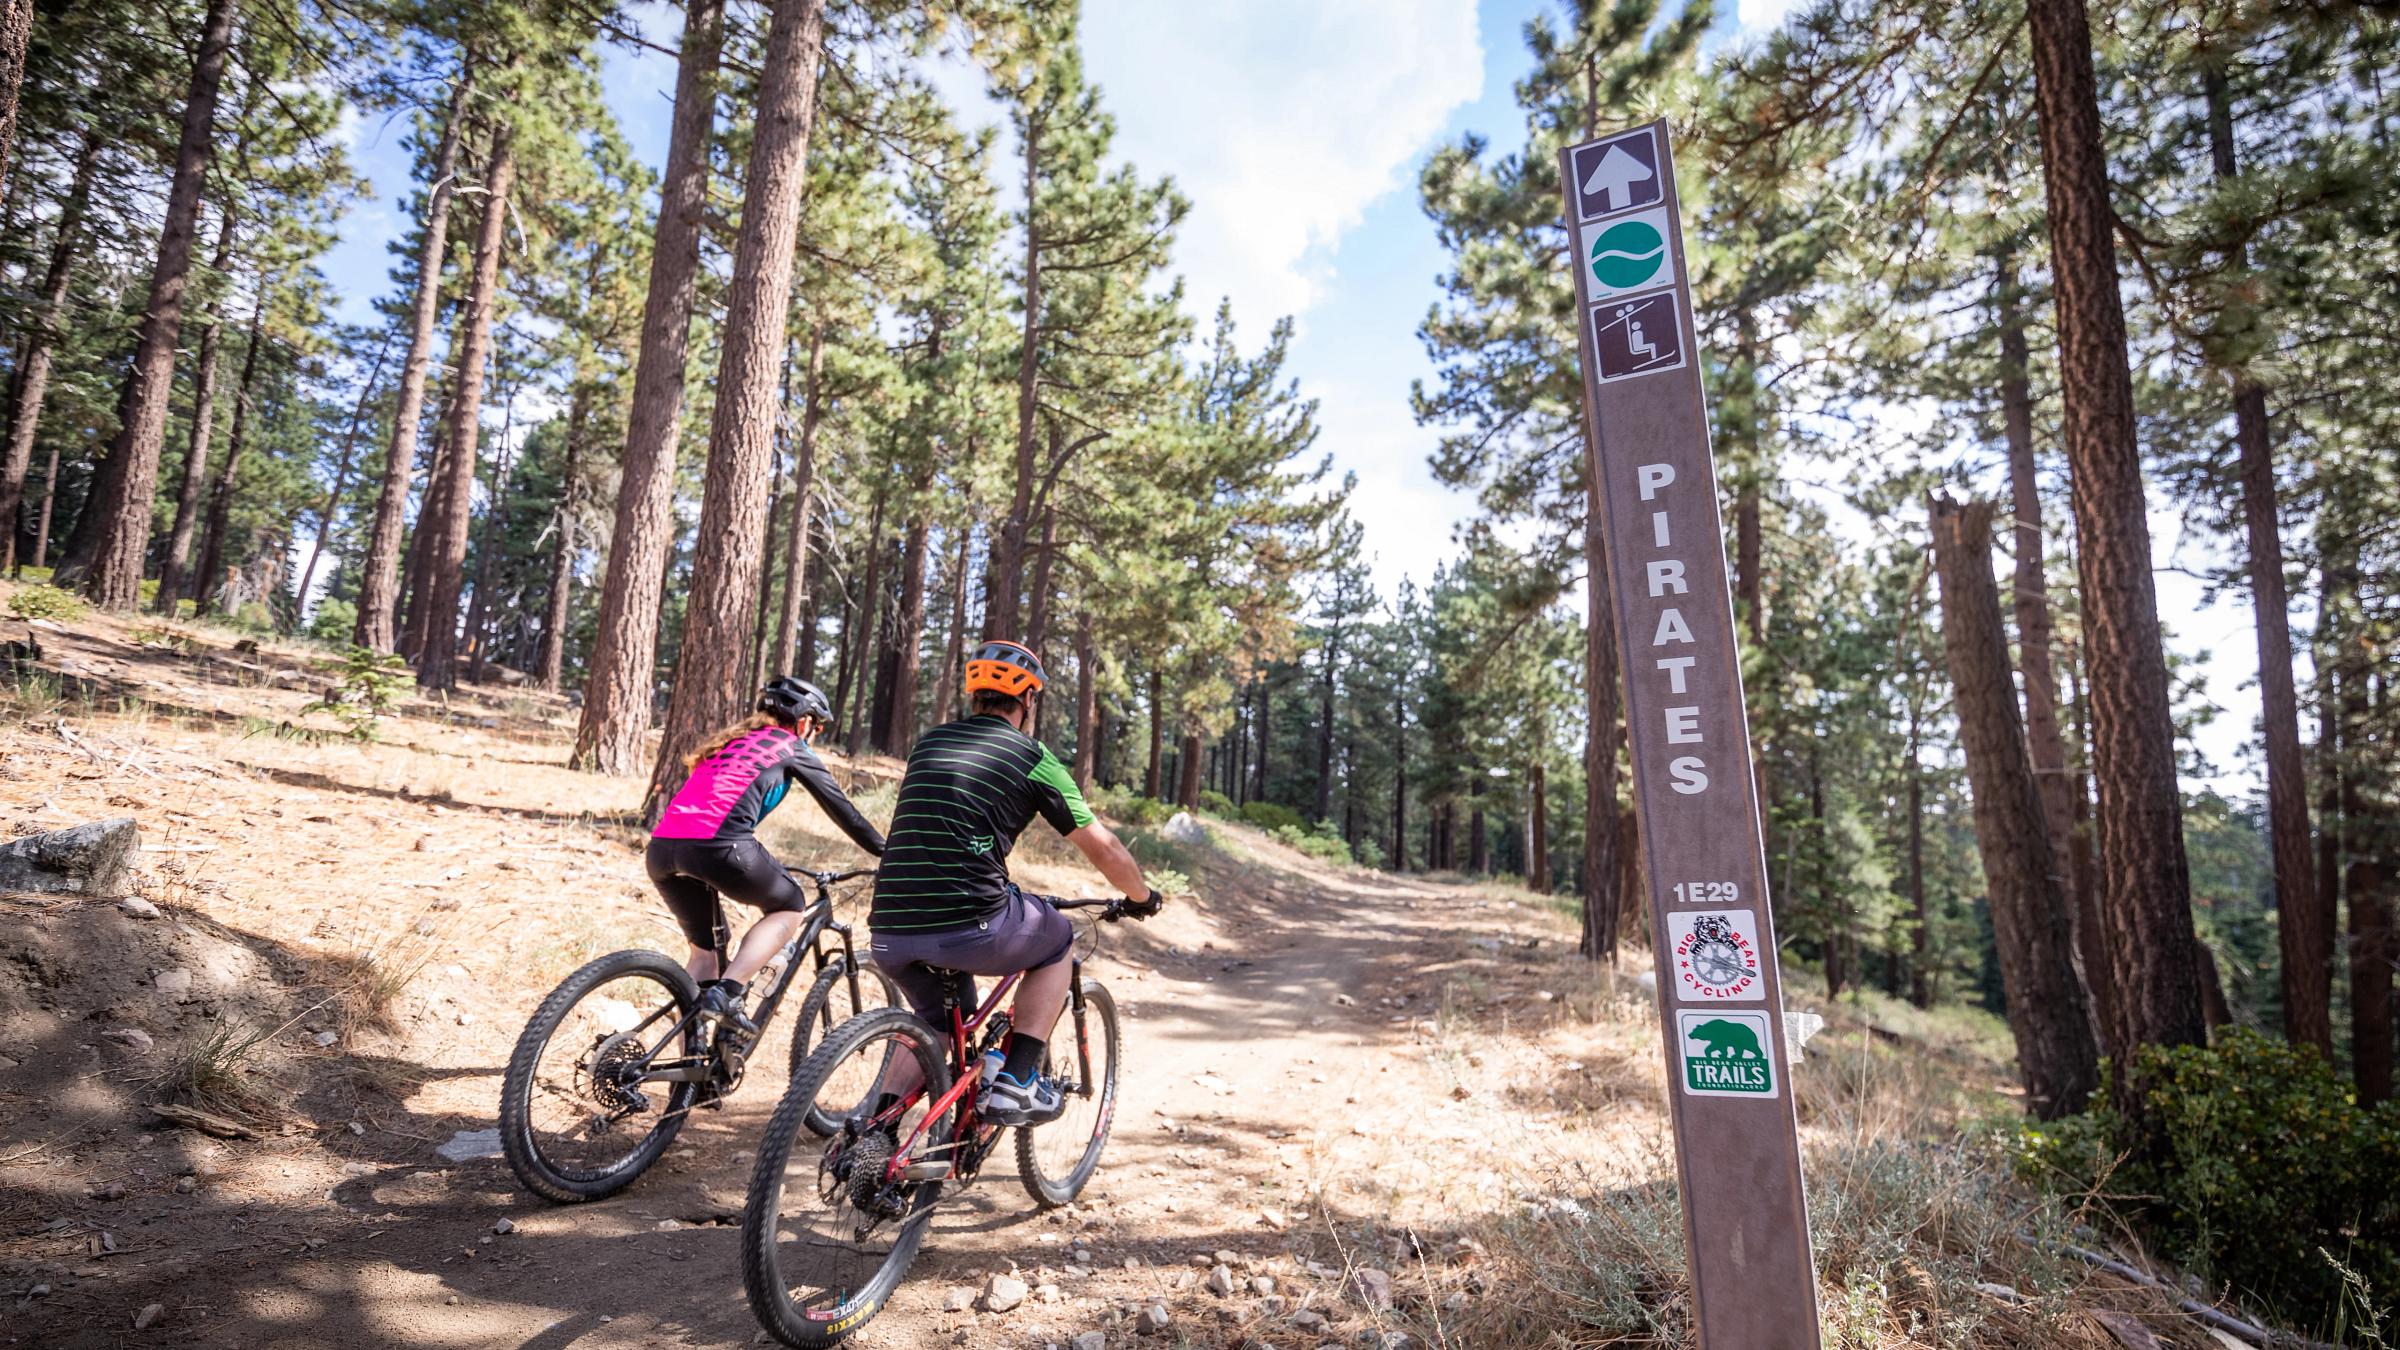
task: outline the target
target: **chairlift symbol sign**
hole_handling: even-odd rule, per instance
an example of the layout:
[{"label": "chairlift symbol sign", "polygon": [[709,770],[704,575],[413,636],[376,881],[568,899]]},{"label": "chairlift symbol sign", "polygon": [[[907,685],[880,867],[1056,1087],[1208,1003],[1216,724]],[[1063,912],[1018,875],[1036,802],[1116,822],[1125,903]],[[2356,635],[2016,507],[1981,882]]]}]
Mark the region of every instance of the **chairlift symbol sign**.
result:
[{"label": "chairlift symbol sign", "polygon": [[1676,290],[1670,289],[1639,296],[1606,301],[1589,309],[1597,380],[1602,383],[1678,369],[1685,365],[1683,328]]}]

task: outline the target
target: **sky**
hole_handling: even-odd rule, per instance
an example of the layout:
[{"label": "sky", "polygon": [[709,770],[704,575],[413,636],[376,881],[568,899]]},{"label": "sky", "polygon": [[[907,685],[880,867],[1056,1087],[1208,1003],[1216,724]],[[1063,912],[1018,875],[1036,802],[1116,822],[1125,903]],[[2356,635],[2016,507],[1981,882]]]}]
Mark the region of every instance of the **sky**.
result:
[{"label": "sky", "polygon": [[[1404,577],[1423,584],[1453,551],[1453,530],[1473,514],[1472,499],[1436,483],[1427,464],[1437,434],[1414,424],[1409,385],[1433,372],[1415,330],[1439,295],[1434,281],[1448,262],[1418,201],[1415,177],[1429,153],[1472,129],[1506,150],[1522,138],[1511,86],[1529,62],[1520,36],[1527,19],[1556,0],[1215,0],[1205,5],[1169,5],[1150,0],[1085,0],[1086,70],[1118,122],[1117,153],[1151,175],[1171,174],[1193,206],[1175,253],[1194,320],[1204,326],[1221,296],[1230,299],[1244,345],[1254,346],[1281,315],[1296,321],[1290,370],[1319,405],[1320,449],[1357,482],[1350,499],[1377,584],[1388,594]],[[2190,779],[2237,797],[2257,791],[2255,651],[2243,593],[2208,604],[2191,572],[2218,562],[2220,544],[2167,511],[2153,512],[2162,612],[2179,655],[2205,662],[2210,698],[2225,710],[2197,739],[2214,772]],[[410,168],[397,123],[352,123],[353,151],[375,191],[353,207],[325,270],[342,298],[342,317],[364,322],[370,302],[390,289],[388,241],[396,236]],[[603,70],[606,98],[637,152],[655,166],[663,160],[674,75],[670,57],[611,46]],[[1726,8],[1709,45],[1742,43],[1780,24],[1792,0],[1742,0]],[[997,122],[972,70],[952,64],[936,80],[966,121]],[[635,9],[635,22],[653,41],[672,46],[679,21],[674,7],[653,2]]]}]

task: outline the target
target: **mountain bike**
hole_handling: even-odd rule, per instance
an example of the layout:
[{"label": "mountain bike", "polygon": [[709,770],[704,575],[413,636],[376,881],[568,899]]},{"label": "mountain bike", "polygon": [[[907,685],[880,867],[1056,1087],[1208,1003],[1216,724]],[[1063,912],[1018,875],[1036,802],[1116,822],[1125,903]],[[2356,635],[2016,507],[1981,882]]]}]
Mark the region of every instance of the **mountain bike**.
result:
[{"label": "mountain bike", "polygon": [[[504,1156],[520,1181],[535,1194],[562,1204],[596,1200],[623,1190],[665,1153],[694,1107],[719,1109],[744,1079],[754,1054],[800,973],[804,952],[813,974],[791,1035],[790,1066],[796,1074],[829,1033],[861,1011],[899,1003],[898,989],[883,973],[855,956],[849,923],[835,919],[834,886],[873,875],[873,868],[838,872],[792,872],[795,881],[814,882],[816,894],[800,931],[751,983],[768,992],[752,1014],[761,1029],[755,1039],[726,1026],[712,1036],[696,1015],[699,987],[681,963],[656,950],[630,949],[600,957],[570,975],[538,1007],[518,1040],[503,1081],[499,1121]],[[820,1134],[833,1133],[851,1107],[828,1100],[800,1122]]]},{"label": "mountain bike", "polygon": [[[764,1329],[787,1345],[831,1346],[872,1318],[896,1291],[918,1251],[945,1185],[975,1182],[1006,1128],[979,1116],[978,1081],[999,1055],[1011,1021],[1003,1006],[1022,973],[1004,978],[979,1004],[972,977],[947,971],[942,1032],[902,1006],[868,1011],[835,1029],[798,1070],[763,1136],[749,1188],[742,1229],[743,1275],[748,1301]],[[1069,986],[1073,1041],[1053,1033],[1043,1067],[1061,1086],[1068,1108],[1056,1121],[1015,1130],[1017,1174],[1038,1207],[1046,1209],[1070,1204],[1093,1176],[1114,1121],[1121,1036],[1114,1000],[1102,984],[1083,975],[1083,955],[1096,929],[1088,925],[1078,940]],[[887,1065],[903,1054],[914,1060],[923,1080],[914,1091],[878,1114],[868,1102]],[[1101,908],[1097,920],[1114,921],[1127,913],[1122,899],[1048,900],[1060,910]],[[812,1131],[810,1122],[830,1116],[836,1124],[830,1133]]]}]

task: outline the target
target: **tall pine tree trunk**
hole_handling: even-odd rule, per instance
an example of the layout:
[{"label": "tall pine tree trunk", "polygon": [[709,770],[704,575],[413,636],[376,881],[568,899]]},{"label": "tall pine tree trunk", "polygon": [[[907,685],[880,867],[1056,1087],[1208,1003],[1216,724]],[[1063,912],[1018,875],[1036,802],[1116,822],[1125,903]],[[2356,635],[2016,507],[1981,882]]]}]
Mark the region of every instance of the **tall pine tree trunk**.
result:
[{"label": "tall pine tree trunk", "polygon": [[1322,658],[1319,685],[1318,750],[1314,821],[1324,821],[1331,817],[1335,696],[1341,632],[1339,618],[1329,627],[1327,644]]},{"label": "tall pine tree trunk", "polygon": [[[25,338],[15,381],[16,399],[4,456],[0,454],[0,568],[16,570],[19,510],[47,395],[64,311],[102,142],[96,133],[86,129],[79,140],[72,181],[61,206],[43,286],[40,307]],[[46,540],[50,495],[46,487],[38,535]],[[55,482],[57,452],[54,444],[50,457],[49,480]],[[31,15],[30,0],[9,0]]]},{"label": "tall pine tree trunk", "polygon": [[[1052,580],[1057,516],[1055,508],[1044,504],[1039,513],[1041,525],[1038,550],[1034,553],[1029,581],[1027,612],[1022,641],[1038,655],[1046,646],[1052,598]],[[1040,708],[1036,706],[1037,734]]]},{"label": "tall pine tree trunk", "polygon": [[814,445],[823,407],[819,388],[822,367],[823,325],[812,326],[803,386],[803,411],[794,462],[793,509],[787,520],[784,563],[787,580],[779,616],[774,658],[768,662],[771,673],[791,668],[805,599],[813,611],[814,597],[807,583],[814,574],[810,553],[815,472]]},{"label": "tall pine tree trunk", "polygon": [[260,294],[254,299],[241,372],[237,383],[225,457],[220,462],[211,485],[202,547],[192,589],[198,613],[210,613],[215,607],[215,598],[225,579],[225,548],[237,472],[247,441],[259,355],[263,344],[263,314],[266,301],[266,277],[259,277]]},{"label": "tall pine tree trunk", "polygon": [[38,514],[30,565],[38,569],[45,565],[56,495],[60,450],[54,441],[48,453],[40,508]]},{"label": "tall pine tree trunk", "polygon": [[99,608],[122,611],[136,607],[152,522],[151,514],[189,276],[193,241],[206,170],[214,140],[213,117],[231,44],[235,0],[209,0],[183,115],[180,141],[164,213],[164,222],[124,404],[125,414],[90,508],[100,511],[88,573],[82,588]]},{"label": "tall pine tree trunk", "polygon": [[580,515],[582,466],[588,425],[589,388],[578,379],[569,406],[560,503],[554,523],[556,534],[551,559],[551,577],[538,661],[538,687],[551,693],[559,690],[562,679],[566,629],[569,621],[573,565],[578,546],[578,523]]},{"label": "tall pine tree trunk", "polygon": [[450,690],[457,683],[458,612],[472,517],[472,496],[479,441],[481,404],[508,207],[516,169],[513,130],[503,122],[494,132],[484,184],[484,200],[468,292],[464,299],[448,440],[450,490],[436,535],[428,544],[425,640],[417,658],[417,680],[421,687]]},{"label": "tall pine tree trunk", "polygon": [[619,776],[643,768],[643,742],[650,726],[663,590],[674,547],[673,489],[700,244],[706,215],[717,79],[724,33],[724,0],[688,0],[681,42],[674,104],[616,509],[597,625],[571,766]]},{"label": "tall pine tree trunk", "polygon": [[[188,583],[187,568],[205,484],[215,420],[215,401],[225,323],[221,313],[208,314],[201,333],[194,376],[188,438],[177,495],[177,505],[165,550],[153,606],[156,613],[175,615]],[[235,216],[224,211],[208,270],[222,291],[234,234]],[[231,295],[219,296],[219,305]]]},{"label": "tall pine tree trunk", "polygon": [[1091,617],[1087,606],[1078,618],[1074,646],[1077,669],[1077,696],[1073,774],[1079,787],[1088,792],[1096,771],[1099,741],[1098,659],[1094,644]]},{"label": "tall pine tree trunk", "polygon": [[936,722],[957,715],[962,684],[967,622],[967,595],[971,582],[971,545],[973,534],[973,504],[970,496],[962,525],[958,528],[955,557],[951,572],[951,611],[940,667],[936,678],[934,704]]},{"label": "tall pine tree trunk", "polygon": [[1162,797],[1163,714],[1161,677],[1154,668],[1149,675],[1149,732],[1147,765],[1145,776],[1145,795],[1156,801]]},{"label": "tall pine tree trunk", "polygon": [[[2102,919],[2111,932],[2142,937],[2108,944],[2129,1043],[2117,1046],[2111,1065],[2130,1066],[2136,1046],[2200,1044],[2206,1035],[2183,835],[2169,687],[2158,616],[2121,297],[2115,267],[2112,211],[2085,0],[2030,0],[2028,9],[2052,251],[2065,433],[2076,519],[2102,852]],[[2121,1066],[2126,1109],[2140,1112],[2139,1093]]]},{"label": "tall pine tree trunk", "polygon": [[2030,354],[2025,334],[2021,284],[2012,253],[2004,249],[1997,261],[1995,281],[2003,435],[2010,467],[2014,547],[2013,610],[2017,628],[2027,744],[2051,842],[2051,855],[2073,907],[2078,969],[2090,994],[2104,1054],[2109,1046],[2106,1029],[2116,1022],[2107,930],[2100,922],[2097,880],[2088,867],[2079,867],[2073,832],[2074,804],[2060,719],[2046,568],[2046,540],[2034,442]]},{"label": "tall pine tree trunk", "polygon": [[483,684],[490,643],[485,629],[493,608],[491,603],[494,557],[499,551],[499,536],[506,518],[512,474],[512,450],[509,425],[513,422],[513,399],[504,395],[503,402],[510,407],[512,415],[505,417],[489,494],[490,504],[483,517],[480,537],[475,543],[476,567],[465,627],[469,656],[467,677],[470,683]]},{"label": "tall pine tree trunk", "polygon": [[1991,565],[1989,504],[1959,504],[1945,497],[1931,502],[1932,530],[1941,587],[1942,628],[1972,792],[1977,839],[1985,875],[2009,1020],[2031,1108],[2044,1120],[2079,1111],[2098,1083],[2098,1053],[2083,992],[2074,981],[2070,901],[2063,888],[2021,728]]},{"label": "tall pine tree trunk", "polygon": [[[1395,871],[1405,872],[1410,869],[1406,838],[1408,789],[1407,764],[1407,715],[1405,691],[1396,687],[1393,696],[1393,756],[1395,768],[1395,783],[1391,824],[1392,836],[1391,865]],[[1585,892],[1587,907],[1591,890],[1587,881]]]},{"label": "tall pine tree trunk", "polygon": [[[36,0],[0,0],[0,187],[4,187],[11,164],[18,120],[19,96]],[[0,512],[0,520],[8,520],[13,528],[13,516]]]},{"label": "tall pine tree trunk", "polygon": [[1529,813],[1529,860],[1527,870],[1527,886],[1537,894],[1547,894],[1550,889],[1550,864],[1548,836],[1546,766],[1537,762],[1532,764]]},{"label": "tall pine tree trunk", "polygon": [[1928,907],[1924,861],[1923,783],[1921,761],[1921,710],[1913,696],[1908,709],[1906,810],[1908,818],[1907,883],[1914,921],[1909,997],[1918,1008],[1931,1008],[1935,995],[1931,943],[1931,918]]},{"label": "tall pine tree trunk", "polygon": [[1585,796],[1585,834],[1582,853],[1580,954],[1590,959],[1614,961],[1620,939],[1618,918],[1623,902],[1618,893],[1620,840],[1616,786],[1618,749],[1623,732],[1613,594],[1609,574],[1596,473],[1591,463],[1595,452],[1587,446],[1585,471],[1587,483],[1586,526],[1583,539],[1587,609],[1585,660],[1587,728],[1584,748]]},{"label": "tall pine tree trunk", "polygon": [[871,667],[876,649],[876,631],[881,613],[882,587],[883,527],[888,485],[879,482],[871,509],[867,545],[867,570],[853,609],[853,621],[845,626],[842,675],[835,705],[837,718],[846,722],[845,749],[855,755],[861,745],[862,711],[869,698],[872,682]]},{"label": "tall pine tree trunk", "polygon": [[1176,803],[1186,810],[1197,810],[1202,779],[1201,737],[1198,731],[1187,729],[1181,739],[1178,760],[1179,776]]},{"label": "tall pine tree trunk", "polygon": [[377,652],[392,652],[398,644],[399,569],[409,488],[416,469],[418,440],[439,312],[441,280],[448,239],[448,219],[455,196],[457,160],[473,78],[473,60],[469,56],[455,81],[431,168],[433,175],[419,252],[409,343],[403,363],[383,471],[362,568],[354,642]]},{"label": "tall pine tree trunk", "polygon": [[776,0],[772,8],[756,100],[757,113],[725,319],[693,580],[662,747],[644,805],[644,819],[653,820],[680,779],[681,760],[714,728],[732,720],[750,702],[740,680],[755,594],[777,392],[821,56],[824,0]]},{"label": "tall pine tree trunk", "polygon": [[313,580],[325,552],[333,523],[348,485],[360,431],[365,422],[375,387],[389,352],[389,335],[387,331],[355,404],[342,441],[334,479],[320,512],[308,562],[302,573],[296,590],[295,621],[305,610]]},{"label": "tall pine tree trunk", "polygon": [[1013,486],[1009,510],[994,533],[987,574],[984,636],[1017,640],[1020,619],[1019,596],[1035,473],[1035,438],[1038,397],[1037,375],[1041,328],[1041,238],[1037,217],[1040,157],[1044,148],[1042,120],[1037,113],[1030,113],[1021,140],[1025,210],[1024,267],[1018,381],[1018,412]]},{"label": "tall pine tree trunk", "polygon": [[[890,696],[889,733],[880,747],[888,754],[904,757],[913,743],[919,723],[917,708],[926,602],[926,577],[930,538],[929,526],[920,505],[907,529],[903,551],[900,598],[894,644],[895,662]],[[916,497],[922,501],[922,487]]]},{"label": "tall pine tree trunk", "polygon": [[[2264,385],[2239,369],[2232,374],[2232,398],[2250,577],[2253,590],[2269,805],[2269,832],[2275,885],[2284,1030],[2291,1044],[2314,1046],[2330,1060],[2332,1053],[2331,996],[2335,917],[2332,904],[2315,894],[2306,777],[2299,731],[2271,434]],[[2213,170],[2219,180],[2233,179],[2237,169],[2230,96],[2222,70],[2211,68],[2205,80]],[[2254,322],[2234,298],[2221,325],[2236,332],[2247,332]],[[2237,243],[2229,260],[2237,274],[2248,272],[2248,247]]]}]

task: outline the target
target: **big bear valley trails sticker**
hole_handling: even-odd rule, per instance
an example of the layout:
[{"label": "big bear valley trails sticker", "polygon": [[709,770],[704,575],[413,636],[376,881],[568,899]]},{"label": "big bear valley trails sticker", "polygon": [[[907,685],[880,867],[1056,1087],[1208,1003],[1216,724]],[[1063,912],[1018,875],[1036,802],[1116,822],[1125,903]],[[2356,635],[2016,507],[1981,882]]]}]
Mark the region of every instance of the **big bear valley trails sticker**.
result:
[{"label": "big bear valley trails sticker", "polygon": [[1678,1001],[1713,1003],[1763,1001],[1766,995],[1760,979],[1760,955],[1755,910],[1726,909],[1709,911],[1668,913]]},{"label": "big bear valley trails sticker", "polygon": [[1771,1022],[1764,1012],[1701,1009],[1676,1012],[1685,1093],[1700,1096],[1769,1097],[1776,1095]]}]

